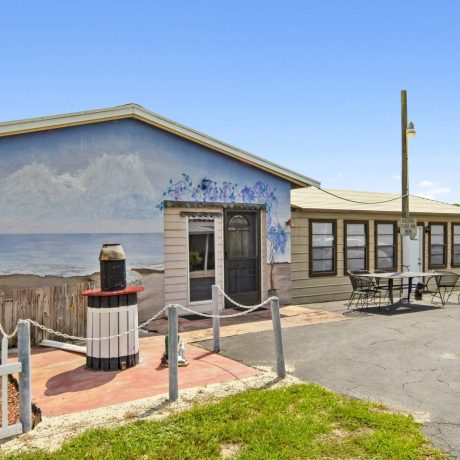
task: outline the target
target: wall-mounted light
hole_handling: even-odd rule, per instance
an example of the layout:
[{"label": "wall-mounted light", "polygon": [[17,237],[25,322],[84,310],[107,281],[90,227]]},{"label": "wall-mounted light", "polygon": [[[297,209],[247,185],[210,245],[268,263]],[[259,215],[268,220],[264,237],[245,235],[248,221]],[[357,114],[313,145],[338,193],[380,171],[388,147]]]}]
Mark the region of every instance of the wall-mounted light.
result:
[{"label": "wall-mounted light", "polygon": [[294,228],[295,226],[293,220],[292,222],[292,218],[288,219],[285,223],[286,228],[287,227]]},{"label": "wall-mounted light", "polygon": [[424,233],[428,234],[429,232],[430,234],[430,226],[428,225],[423,227],[424,229]]}]

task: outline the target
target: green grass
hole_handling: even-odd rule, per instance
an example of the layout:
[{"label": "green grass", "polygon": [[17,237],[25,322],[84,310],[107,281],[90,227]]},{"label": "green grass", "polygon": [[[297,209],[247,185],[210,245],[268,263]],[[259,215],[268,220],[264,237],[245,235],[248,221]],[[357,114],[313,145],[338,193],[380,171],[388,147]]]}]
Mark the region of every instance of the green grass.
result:
[{"label": "green grass", "polygon": [[438,450],[433,448],[421,432],[420,427],[412,418],[383,412],[380,405],[352,400],[313,384],[302,384],[274,390],[249,390],[227,398],[217,403],[200,406],[160,421],[138,421],[113,429],[92,429],[64,444],[61,449],[53,453],[30,451],[7,458],[40,459],[215,459],[223,458],[256,459],[440,459],[447,458]]}]

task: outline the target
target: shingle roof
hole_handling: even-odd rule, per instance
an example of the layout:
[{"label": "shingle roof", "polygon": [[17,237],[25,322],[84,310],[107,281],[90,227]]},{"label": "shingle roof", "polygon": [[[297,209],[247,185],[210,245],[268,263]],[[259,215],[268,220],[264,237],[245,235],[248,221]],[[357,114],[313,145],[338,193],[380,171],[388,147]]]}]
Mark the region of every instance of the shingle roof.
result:
[{"label": "shingle roof", "polygon": [[[399,194],[327,189],[326,191],[347,199],[362,202],[370,204],[359,204],[343,200],[326,193],[322,190],[312,187],[307,188],[297,189],[291,191],[291,206],[307,210],[326,210],[347,212],[393,213],[401,213],[401,198],[385,203],[376,204],[375,202],[379,202],[398,198]],[[445,203],[412,195],[409,200],[410,212],[416,214],[432,214],[455,215],[460,216],[460,207]]]}]

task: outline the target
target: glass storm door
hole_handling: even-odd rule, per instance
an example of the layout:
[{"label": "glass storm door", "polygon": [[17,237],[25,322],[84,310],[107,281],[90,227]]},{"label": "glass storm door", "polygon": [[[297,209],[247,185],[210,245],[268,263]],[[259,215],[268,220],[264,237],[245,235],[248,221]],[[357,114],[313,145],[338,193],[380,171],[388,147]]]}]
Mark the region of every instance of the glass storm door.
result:
[{"label": "glass storm door", "polygon": [[[225,211],[225,290],[230,297],[239,303],[246,305],[257,304],[261,300],[260,283],[260,213],[257,211],[233,211]],[[226,307],[232,307],[232,303],[226,302]]]}]

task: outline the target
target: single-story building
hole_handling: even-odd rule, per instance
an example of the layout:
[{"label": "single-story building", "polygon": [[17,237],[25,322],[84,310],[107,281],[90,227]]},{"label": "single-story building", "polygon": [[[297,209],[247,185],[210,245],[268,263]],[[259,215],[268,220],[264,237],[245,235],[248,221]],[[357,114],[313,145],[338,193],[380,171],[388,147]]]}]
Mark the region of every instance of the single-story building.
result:
[{"label": "single-story building", "polygon": [[460,207],[416,196],[409,196],[410,215],[417,220],[417,237],[412,240],[404,237],[404,245],[411,245],[405,252],[402,237],[399,232],[399,221],[401,217],[401,201],[397,194],[352,191],[346,190],[321,190],[311,187],[291,191],[292,216],[292,257],[291,272],[292,303],[299,304],[347,299],[351,291],[347,270],[427,271],[442,269],[460,270]]},{"label": "single-story building", "polygon": [[290,303],[291,219],[290,193],[293,188],[319,186],[319,182],[153,113],[136,104],[128,104],[111,108],[0,123],[0,279],[0,288],[14,282],[15,287],[21,286],[21,275],[60,278],[84,277],[98,271],[98,254],[102,243],[122,243],[126,252],[128,265],[142,274],[146,292],[141,297],[140,319],[145,319],[167,303],[179,303],[200,311],[211,310],[211,285],[217,283],[234,299],[245,304],[255,304],[265,298],[270,287],[270,262],[275,262],[275,286],[283,303]]}]

